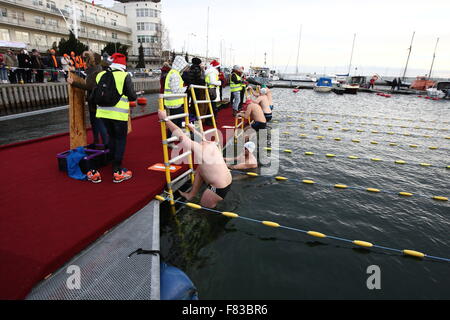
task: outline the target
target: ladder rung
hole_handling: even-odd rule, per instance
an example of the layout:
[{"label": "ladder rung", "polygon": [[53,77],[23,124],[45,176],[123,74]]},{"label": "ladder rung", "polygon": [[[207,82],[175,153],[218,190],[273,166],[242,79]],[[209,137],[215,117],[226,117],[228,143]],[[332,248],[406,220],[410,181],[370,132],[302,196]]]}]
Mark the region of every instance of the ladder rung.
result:
[{"label": "ladder rung", "polygon": [[188,170],[184,173],[179,176],[173,180],[171,182],[169,185],[170,187],[174,184],[181,180],[185,177],[192,173],[193,171],[194,170],[190,169]]},{"label": "ladder rung", "polygon": [[174,136],[168,139],[164,140],[163,139],[163,144],[166,144],[171,143],[177,141],[179,141],[179,138],[176,136]]},{"label": "ladder rung", "polygon": [[210,129],[204,132],[203,134],[206,135],[210,133],[214,132],[218,129],[214,128],[211,128],[213,129]]},{"label": "ladder rung", "polygon": [[210,118],[211,118],[214,116],[211,114],[207,115],[201,116],[200,115],[199,120]]},{"label": "ladder rung", "polygon": [[207,86],[195,85],[190,85],[190,88],[206,89],[208,89],[208,87]]},{"label": "ladder rung", "polygon": [[168,116],[168,119],[171,120],[182,118],[190,115],[187,113],[181,113],[183,114],[178,114],[170,116]]},{"label": "ladder rung", "polygon": [[184,153],[170,160],[169,159],[169,164],[172,164],[190,155],[191,153],[191,151],[188,151]]},{"label": "ladder rung", "polygon": [[199,101],[195,101],[195,103],[200,104],[204,104],[211,103],[211,101],[207,100],[197,100]]},{"label": "ladder rung", "polygon": [[159,97],[164,99],[167,98],[178,98],[187,97],[187,94],[185,93],[181,94],[160,94]]}]

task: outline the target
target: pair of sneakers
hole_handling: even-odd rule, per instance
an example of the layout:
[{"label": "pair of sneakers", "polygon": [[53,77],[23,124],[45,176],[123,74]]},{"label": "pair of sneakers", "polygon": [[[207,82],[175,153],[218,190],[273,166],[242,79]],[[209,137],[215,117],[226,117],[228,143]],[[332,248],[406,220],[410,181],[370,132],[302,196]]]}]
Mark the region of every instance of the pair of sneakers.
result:
[{"label": "pair of sneakers", "polygon": [[[120,183],[131,178],[132,178],[132,171],[125,168],[123,168],[116,171],[113,174],[113,182],[116,183]],[[87,174],[87,180],[93,183],[98,183],[102,182],[100,173],[96,170],[90,170]]]}]

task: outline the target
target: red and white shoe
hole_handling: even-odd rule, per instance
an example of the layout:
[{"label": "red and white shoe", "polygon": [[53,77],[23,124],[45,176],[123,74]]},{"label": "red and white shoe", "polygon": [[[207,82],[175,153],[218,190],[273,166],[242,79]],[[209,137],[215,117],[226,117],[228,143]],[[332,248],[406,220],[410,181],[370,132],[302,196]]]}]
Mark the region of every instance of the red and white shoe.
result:
[{"label": "red and white shoe", "polygon": [[119,170],[121,171],[115,172],[114,171],[113,178],[113,182],[116,183],[120,183],[126,180],[128,180],[132,178],[132,171],[129,170],[125,168],[123,168]]},{"label": "red and white shoe", "polygon": [[87,174],[87,180],[93,183],[98,183],[102,182],[100,172],[99,172],[96,170],[90,170]]}]

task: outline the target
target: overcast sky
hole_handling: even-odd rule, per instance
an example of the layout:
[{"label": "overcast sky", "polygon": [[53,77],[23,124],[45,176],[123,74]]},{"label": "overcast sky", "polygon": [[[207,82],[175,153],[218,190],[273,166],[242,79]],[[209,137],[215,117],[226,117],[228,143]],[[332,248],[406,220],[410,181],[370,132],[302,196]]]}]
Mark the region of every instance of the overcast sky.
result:
[{"label": "overcast sky", "polygon": [[440,38],[437,51],[433,74],[450,78],[450,0],[379,0],[375,1],[347,0],[279,0],[275,1],[261,0],[198,0],[194,1],[170,0],[162,0],[162,14],[163,22],[169,30],[172,48],[178,50],[187,49],[191,52],[202,55],[206,55],[207,11],[210,6],[209,56],[222,57],[222,64],[264,65],[264,53],[267,53],[267,66],[274,66],[280,71],[295,71],[300,26],[302,26],[299,66],[300,72],[346,72],[349,64],[353,35],[356,33],[352,72],[367,74],[376,72],[386,75],[396,75],[404,68],[413,31],[415,35],[407,76],[415,76],[422,72],[428,74],[437,37]]}]

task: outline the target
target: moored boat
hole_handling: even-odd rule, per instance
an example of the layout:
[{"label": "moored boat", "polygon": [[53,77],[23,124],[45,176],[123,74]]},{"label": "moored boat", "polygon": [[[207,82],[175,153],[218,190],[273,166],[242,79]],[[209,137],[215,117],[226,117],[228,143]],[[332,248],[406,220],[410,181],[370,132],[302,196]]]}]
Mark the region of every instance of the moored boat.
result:
[{"label": "moored boat", "polygon": [[318,81],[314,84],[313,89],[313,90],[317,92],[321,92],[326,93],[331,92],[332,88],[333,88],[332,83],[332,79],[330,78],[322,77],[318,79]]},{"label": "moored boat", "polygon": [[433,98],[450,98],[450,82],[438,82],[431,88],[429,88],[425,91],[427,91],[427,96]]}]

